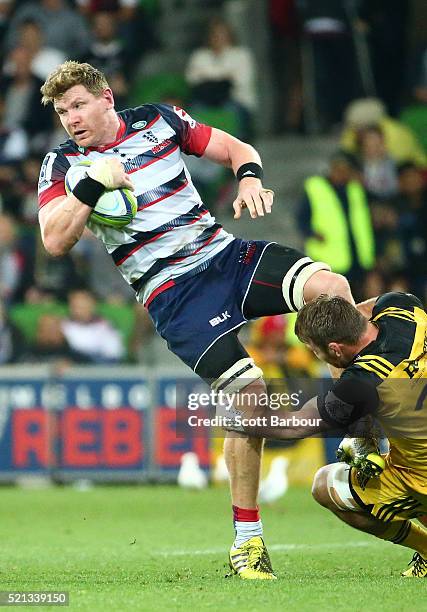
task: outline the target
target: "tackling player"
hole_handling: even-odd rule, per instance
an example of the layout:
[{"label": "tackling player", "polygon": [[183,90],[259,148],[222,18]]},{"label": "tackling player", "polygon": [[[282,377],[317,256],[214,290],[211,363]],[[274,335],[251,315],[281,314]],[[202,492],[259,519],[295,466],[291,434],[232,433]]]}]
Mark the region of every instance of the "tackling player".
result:
[{"label": "tackling player", "polygon": [[[102,240],[124,278],[135,290],[137,299],[147,307],[159,333],[177,356],[215,389],[237,392],[243,388],[251,394],[266,393],[262,373],[238,340],[238,331],[243,324],[255,317],[296,311],[321,293],[336,294],[353,301],[347,281],[341,276],[331,273],[328,265],[313,261],[296,250],[263,241],[247,241],[236,238],[215,222],[194,187],[181,153],[202,156],[233,169],[238,181],[238,193],[233,205],[236,220],[240,218],[242,209],[247,208],[252,219],[271,212],[273,192],[262,186],[263,173],[259,155],[253,147],[220,130],[198,123],[180,108],[157,104],[147,104],[119,112],[115,112],[113,94],[103,74],[89,64],[68,61],[58,67],[47,79],[41,90],[44,104],[52,103],[70,139],[46,155],[41,168],[39,183],[39,218],[44,246],[53,255],[64,255],[75,245],[86,225]],[[233,570],[243,579],[275,579],[262,536],[262,526],[257,506],[262,440],[235,433],[225,439],[225,457],[231,480],[231,491],[236,538],[229,555]],[[129,225],[120,229],[97,225],[90,220],[90,215],[103,191],[123,187],[134,189],[139,210]],[[69,196],[65,193],[64,178],[70,166],[84,159],[94,162]]]},{"label": "tackling player", "polygon": [[[306,403],[300,411],[292,413],[302,419],[320,419],[319,424],[281,428],[259,429],[259,434],[280,439],[299,438],[330,430],[347,429],[368,415],[374,416],[389,440],[390,449],[385,458],[385,467],[378,477],[367,479],[359,469],[341,462],[323,467],[316,474],[313,485],[313,497],[347,524],[385,540],[411,548],[415,551],[411,567],[401,575],[408,577],[427,577],[427,530],[410,520],[425,517],[427,510],[427,314],[421,302],[413,295],[402,293],[387,293],[376,300],[369,323],[348,301],[338,297],[321,296],[303,307],[298,313],[295,331],[301,341],[307,343],[317,356],[337,368],[344,368],[342,375],[329,392]],[[351,444],[343,445],[352,452]],[[369,448],[369,439],[364,443]]]}]

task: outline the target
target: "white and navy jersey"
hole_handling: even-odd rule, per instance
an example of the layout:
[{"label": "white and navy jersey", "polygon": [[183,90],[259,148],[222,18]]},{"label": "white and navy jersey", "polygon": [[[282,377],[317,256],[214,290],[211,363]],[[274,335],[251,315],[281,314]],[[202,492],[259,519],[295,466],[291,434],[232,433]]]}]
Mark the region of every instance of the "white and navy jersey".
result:
[{"label": "white and navy jersey", "polygon": [[103,156],[119,157],[134,184],[138,207],[136,217],[126,227],[118,229],[100,225],[88,220],[88,226],[104,243],[115,264],[126,280],[137,292],[139,301],[146,303],[164,289],[205,269],[212,258],[226,247],[234,238],[221,227],[209,213],[193,184],[181,154],[203,155],[211,135],[211,128],[195,121],[182,109],[165,105],[146,104],[139,107],[119,112],[120,128],[115,142],[103,147],[80,148],[70,139],[46,155],[42,165],[39,181],[39,208],[54,198],[65,194],[65,176],[70,166],[84,160],[95,160]]}]

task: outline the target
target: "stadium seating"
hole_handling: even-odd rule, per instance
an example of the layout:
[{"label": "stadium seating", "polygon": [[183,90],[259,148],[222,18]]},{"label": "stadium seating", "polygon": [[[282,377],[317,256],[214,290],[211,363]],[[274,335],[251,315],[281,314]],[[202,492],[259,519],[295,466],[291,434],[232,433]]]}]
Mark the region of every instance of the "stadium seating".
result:
[{"label": "stadium seating", "polygon": [[192,117],[198,121],[225,131],[235,136],[238,136],[239,130],[239,120],[236,112],[230,109],[219,107],[198,107],[194,109],[189,108],[189,111]]},{"label": "stadium seating", "polygon": [[183,75],[176,72],[160,72],[152,75],[139,77],[134,83],[129,98],[129,106],[137,106],[146,103],[159,103],[163,101],[168,101],[168,99],[178,99],[184,102],[188,99],[189,91],[187,84]]}]

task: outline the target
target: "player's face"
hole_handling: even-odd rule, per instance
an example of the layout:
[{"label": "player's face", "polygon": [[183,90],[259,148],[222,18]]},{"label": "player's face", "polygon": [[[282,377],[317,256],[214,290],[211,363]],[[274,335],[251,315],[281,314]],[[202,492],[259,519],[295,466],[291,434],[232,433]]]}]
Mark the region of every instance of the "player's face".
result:
[{"label": "player's face", "polygon": [[111,111],[115,108],[111,89],[104,90],[100,96],[96,96],[88,91],[83,85],[76,85],[67,90],[63,96],[55,100],[54,106],[63,127],[78,146],[86,147],[103,145],[114,141],[117,130],[117,121],[115,113]]}]

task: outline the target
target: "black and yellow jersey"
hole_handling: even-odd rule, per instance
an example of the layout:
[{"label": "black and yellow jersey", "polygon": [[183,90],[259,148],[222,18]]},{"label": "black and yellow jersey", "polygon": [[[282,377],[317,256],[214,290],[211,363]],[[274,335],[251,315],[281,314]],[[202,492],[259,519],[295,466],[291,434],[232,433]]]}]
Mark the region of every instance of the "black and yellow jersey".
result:
[{"label": "black and yellow jersey", "polygon": [[394,292],[380,296],[373,309],[371,322],[379,328],[377,338],[363,349],[354,359],[328,393],[318,399],[319,412],[324,420],[334,426],[345,427],[367,414],[373,413],[390,441],[390,459],[394,465],[419,476],[417,489],[421,484],[427,493],[427,313],[419,299],[410,294]]}]

